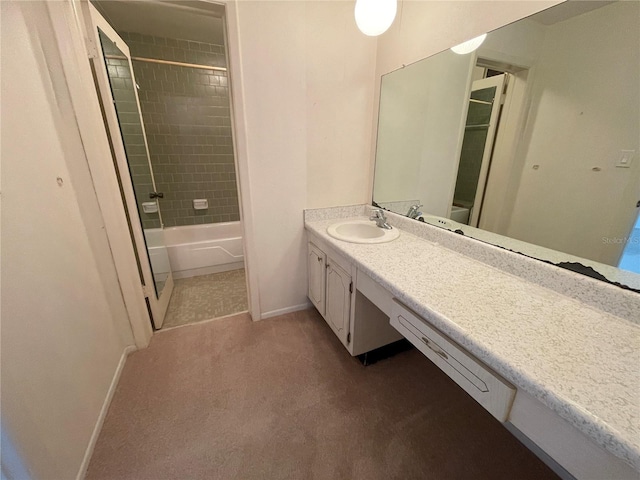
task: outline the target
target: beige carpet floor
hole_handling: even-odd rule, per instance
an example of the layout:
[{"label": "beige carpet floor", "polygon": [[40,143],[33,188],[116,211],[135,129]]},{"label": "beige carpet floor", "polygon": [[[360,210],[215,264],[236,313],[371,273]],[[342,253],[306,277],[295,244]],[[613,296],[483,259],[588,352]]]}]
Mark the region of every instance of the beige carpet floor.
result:
[{"label": "beige carpet floor", "polygon": [[163,328],[167,328],[221,317],[246,311],[248,307],[245,273],[244,268],[230,271],[175,280],[174,287],[163,326]]},{"label": "beige carpet floor", "polygon": [[351,357],[314,309],[253,323],[246,314],[155,334],[150,347],[129,356],[88,469],[87,479],[506,479],[549,479],[557,477],[480,406],[416,350],[406,351],[364,368],[356,358]]}]

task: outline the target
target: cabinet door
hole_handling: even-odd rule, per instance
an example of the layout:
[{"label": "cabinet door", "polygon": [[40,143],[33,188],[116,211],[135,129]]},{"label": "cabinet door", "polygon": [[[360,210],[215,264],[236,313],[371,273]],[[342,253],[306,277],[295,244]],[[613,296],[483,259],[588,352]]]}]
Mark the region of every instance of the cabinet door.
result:
[{"label": "cabinet door", "polygon": [[323,317],[325,316],[325,275],[326,255],[313,244],[308,242],[308,255],[307,259],[308,269],[308,297]]},{"label": "cabinet door", "polygon": [[351,276],[329,258],[327,260],[326,285],[326,314],[325,319],[330,326],[344,345],[348,345],[349,321],[350,317],[351,283]]}]

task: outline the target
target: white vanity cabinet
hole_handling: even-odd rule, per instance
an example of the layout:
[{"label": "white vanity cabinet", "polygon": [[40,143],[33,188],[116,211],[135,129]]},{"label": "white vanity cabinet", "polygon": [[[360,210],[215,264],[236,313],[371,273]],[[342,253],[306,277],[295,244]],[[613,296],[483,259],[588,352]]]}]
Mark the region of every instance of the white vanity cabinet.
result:
[{"label": "white vanity cabinet", "polygon": [[326,290],[325,319],[334,332],[345,346],[350,343],[350,325],[351,295],[353,291],[353,286],[351,275],[339,266],[336,261],[331,258],[327,258],[326,273]]},{"label": "white vanity cabinet", "polygon": [[353,356],[360,355],[403,338],[389,323],[389,312],[381,311],[361,292],[355,289],[356,281],[359,286],[365,281],[368,286],[372,281],[341,255],[316,236],[309,234],[307,249],[308,297],[342,343]]},{"label": "white vanity cabinet", "polygon": [[325,288],[326,284],[325,280],[326,258],[326,254],[309,241],[308,245],[307,258],[308,282],[308,297],[321,315],[325,316]]},{"label": "white vanity cabinet", "polygon": [[328,253],[309,240],[307,257],[308,279],[308,297],[343,344],[349,349],[350,337],[350,324],[353,287],[350,264],[334,253]]}]

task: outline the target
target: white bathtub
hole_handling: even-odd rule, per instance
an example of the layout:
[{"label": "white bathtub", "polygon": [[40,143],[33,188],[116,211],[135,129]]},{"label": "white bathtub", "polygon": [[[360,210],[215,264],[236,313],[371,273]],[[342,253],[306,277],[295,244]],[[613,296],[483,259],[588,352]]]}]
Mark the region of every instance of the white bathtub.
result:
[{"label": "white bathtub", "polygon": [[240,222],[223,223],[174,227],[163,229],[165,243],[172,272],[174,278],[183,278],[244,268],[244,262],[242,236],[242,227]]},{"label": "white bathtub", "polygon": [[162,229],[156,228],[158,229],[145,229],[143,233],[145,237],[151,265],[154,276],[156,282],[161,282],[165,280],[171,270],[170,263]]}]

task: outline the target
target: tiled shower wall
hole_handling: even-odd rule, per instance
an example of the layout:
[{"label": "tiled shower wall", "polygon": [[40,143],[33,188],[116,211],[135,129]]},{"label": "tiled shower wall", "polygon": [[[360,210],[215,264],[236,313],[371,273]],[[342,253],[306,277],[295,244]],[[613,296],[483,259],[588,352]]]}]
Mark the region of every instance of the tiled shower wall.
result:
[{"label": "tiled shower wall", "polygon": [[[160,203],[164,227],[233,221],[239,220],[239,211],[231,127],[227,72],[153,63],[133,60],[134,71],[139,87],[139,96],[157,189],[165,195]],[[129,47],[132,57],[141,57],[221,67],[226,67],[224,46],[122,32],[122,37]],[[204,198],[208,200],[209,208],[205,210],[194,210],[192,200]]]}]

